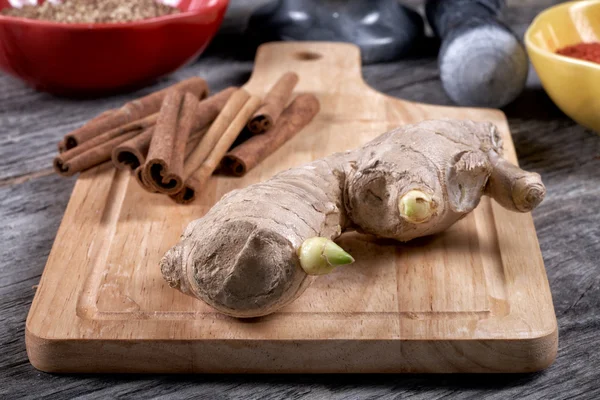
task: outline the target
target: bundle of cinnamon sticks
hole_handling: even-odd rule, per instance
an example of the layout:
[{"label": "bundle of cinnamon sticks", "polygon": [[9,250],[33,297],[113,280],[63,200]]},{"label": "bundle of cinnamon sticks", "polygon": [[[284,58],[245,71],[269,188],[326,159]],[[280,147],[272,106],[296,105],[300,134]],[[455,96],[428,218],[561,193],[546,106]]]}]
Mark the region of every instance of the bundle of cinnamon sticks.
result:
[{"label": "bundle of cinnamon sticks", "polygon": [[209,90],[206,82],[200,78],[190,78],[165,89],[127,103],[120,108],[104,112],[69,134],[58,144],[59,154],[54,161],[54,168],[60,175],[69,176],[111,160],[116,168],[130,170],[141,187],[149,192],[165,194],[178,203],[185,204],[193,201],[216,170],[235,176],[243,176],[294,136],[308,124],[319,111],[319,103],[314,95],[300,94],[290,101],[299,76],[289,71],[278,79],[262,100],[241,88],[231,87],[208,97]]}]

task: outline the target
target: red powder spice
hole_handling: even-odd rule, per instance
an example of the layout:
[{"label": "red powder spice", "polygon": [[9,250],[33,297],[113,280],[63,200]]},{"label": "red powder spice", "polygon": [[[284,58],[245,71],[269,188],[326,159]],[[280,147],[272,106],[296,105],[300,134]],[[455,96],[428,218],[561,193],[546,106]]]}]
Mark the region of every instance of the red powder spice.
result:
[{"label": "red powder spice", "polygon": [[600,63],[600,43],[595,42],[593,43],[581,43],[574,45],[568,46],[560,49],[556,51],[558,54],[576,58],[597,63]]}]

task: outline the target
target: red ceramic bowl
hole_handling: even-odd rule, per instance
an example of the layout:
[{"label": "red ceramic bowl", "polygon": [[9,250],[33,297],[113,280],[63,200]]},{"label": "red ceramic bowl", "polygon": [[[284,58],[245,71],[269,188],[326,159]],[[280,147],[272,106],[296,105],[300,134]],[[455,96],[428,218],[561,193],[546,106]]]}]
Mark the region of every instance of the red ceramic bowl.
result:
[{"label": "red ceramic bowl", "polygon": [[[226,11],[228,0],[181,0],[178,7],[183,13],[122,24],[67,24],[0,16],[0,69],[23,80],[37,89],[59,94],[92,94],[115,91],[123,88],[139,86],[172,72],[197,57],[207,46],[219,27]],[[8,0],[0,0],[0,9],[11,6]]]}]

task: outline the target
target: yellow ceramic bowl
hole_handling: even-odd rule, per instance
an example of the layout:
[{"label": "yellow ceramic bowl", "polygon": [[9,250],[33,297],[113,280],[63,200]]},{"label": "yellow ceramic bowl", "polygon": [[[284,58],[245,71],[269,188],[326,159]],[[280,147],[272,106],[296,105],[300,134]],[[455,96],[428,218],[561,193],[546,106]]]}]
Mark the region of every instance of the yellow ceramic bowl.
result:
[{"label": "yellow ceramic bowl", "polygon": [[581,60],[556,54],[557,49],[582,42],[600,42],[600,0],[591,0],[565,3],[548,9],[537,16],[525,34],[525,42],[530,59],[539,76],[544,88],[555,103],[563,112],[580,124],[600,133],[600,64]]}]

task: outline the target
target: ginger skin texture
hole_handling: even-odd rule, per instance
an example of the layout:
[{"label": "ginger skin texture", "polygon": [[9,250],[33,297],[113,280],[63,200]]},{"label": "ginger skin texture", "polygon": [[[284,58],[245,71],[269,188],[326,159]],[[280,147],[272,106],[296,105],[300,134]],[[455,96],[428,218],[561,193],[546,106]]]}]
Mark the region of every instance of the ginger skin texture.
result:
[{"label": "ginger skin texture", "polygon": [[[443,231],[474,209],[484,194],[489,195],[504,207],[517,212],[529,212],[543,200],[545,189],[538,174],[524,171],[502,159],[502,140],[493,124],[455,120],[431,120],[387,132],[358,149],[333,155],[278,174],[267,181],[228,193],[203,217],[190,223],[177,244],[167,252],[161,262],[162,275],[172,287],[203,300],[222,313],[237,317],[255,317],[269,314],[292,302],[307,288],[315,275],[329,272],[333,266],[330,260],[349,260],[353,259],[336,245],[327,247],[319,241],[332,242],[345,231],[354,230],[379,237],[405,241]],[[302,244],[311,240],[317,259],[322,258],[325,266],[319,270],[319,265],[301,258],[310,250],[307,245],[301,252]]]}]

